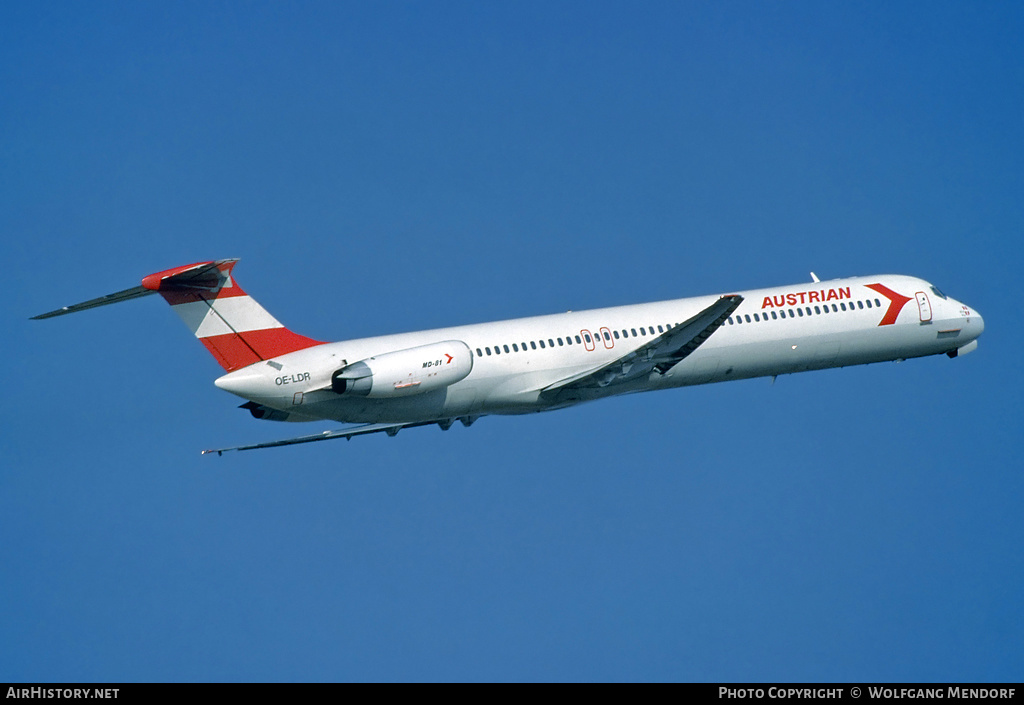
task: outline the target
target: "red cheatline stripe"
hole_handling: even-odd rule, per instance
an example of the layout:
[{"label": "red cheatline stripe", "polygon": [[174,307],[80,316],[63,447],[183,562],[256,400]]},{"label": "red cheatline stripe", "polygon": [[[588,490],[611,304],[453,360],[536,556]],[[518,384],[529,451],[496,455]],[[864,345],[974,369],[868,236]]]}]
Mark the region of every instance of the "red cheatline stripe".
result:
[{"label": "red cheatline stripe", "polygon": [[865,285],[869,288],[888,298],[891,302],[882,320],[878,325],[881,326],[894,324],[899,314],[906,303],[913,299],[903,296],[881,284],[877,283],[875,284]]},{"label": "red cheatline stripe", "polygon": [[259,357],[236,335],[222,335],[213,337],[200,339],[203,344],[225,370],[229,372],[242,368],[260,361]]},{"label": "red cheatline stripe", "polygon": [[233,371],[257,362],[318,345],[323,343],[295,333],[285,328],[250,331],[240,334],[227,334],[202,338],[201,341],[227,371]]}]

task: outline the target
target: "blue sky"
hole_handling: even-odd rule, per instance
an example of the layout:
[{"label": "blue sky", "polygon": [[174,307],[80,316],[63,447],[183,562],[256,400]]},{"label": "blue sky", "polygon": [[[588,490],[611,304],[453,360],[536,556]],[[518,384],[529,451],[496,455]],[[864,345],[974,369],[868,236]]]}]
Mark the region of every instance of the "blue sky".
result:
[{"label": "blue sky", "polygon": [[[0,472],[0,681],[377,680],[1018,681],[1024,665],[1019,288],[1024,218],[1024,62],[1019,46],[1024,14],[1018,3],[304,3],[7,3],[0,10],[0,228],[4,244],[2,338],[7,367]],[[197,451],[333,428],[259,423],[211,383],[222,371],[161,301],[151,298],[46,322],[28,316],[133,285],[150,272],[217,257],[240,257],[238,281],[292,330],[321,339],[337,339],[807,281],[811,270],[824,278],[890,272],[920,275],[982,312],[987,328],[977,353],[952,361],[942,357],[624,397],[540,416],[483,419],[475,425],[204,458]]]}]

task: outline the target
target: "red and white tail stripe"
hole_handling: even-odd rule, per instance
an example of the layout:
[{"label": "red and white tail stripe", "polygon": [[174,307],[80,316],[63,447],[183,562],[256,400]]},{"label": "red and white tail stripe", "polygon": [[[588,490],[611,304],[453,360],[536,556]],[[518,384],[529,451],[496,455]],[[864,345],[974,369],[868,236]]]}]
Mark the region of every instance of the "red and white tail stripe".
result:
[{"label": "red and white tail stripe", "polygon": [[142,287],[161,294],[194,334],[203,343],[224,369],[230,372],[264,360],[317,345],[321,342],[296,334],[286,328],[238,286],[231,273],[238,259],[231,259],[187,265],[149,275],[142,280]]}]

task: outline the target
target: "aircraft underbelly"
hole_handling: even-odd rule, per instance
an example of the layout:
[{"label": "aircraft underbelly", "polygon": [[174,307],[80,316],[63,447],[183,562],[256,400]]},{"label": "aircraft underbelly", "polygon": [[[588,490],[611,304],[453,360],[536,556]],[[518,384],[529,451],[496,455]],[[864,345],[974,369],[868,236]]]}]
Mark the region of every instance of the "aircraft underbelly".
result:
[{"label": "aircraft underbelly", "polygon": [[426,421],[444,417],[445,389],[441,389],[414,396],[389,399],[372,399],[360,398],[350,399],[340,398],[311,405],[305,409],[302,413],[313,413],[322,418],[348,423],[384,423],[406,421]]},{"label": "aircraft underbelly", "polygon": [[834,334],[757,341],[718,347],[711,345],[698,351],[675,367],[661,380],[651,379],[651,388],[685,386],[738,379],[794,373],[804,371],[873,363],[904,357],[917,357],[941,353],[955,346],[953,342],[941,339],[931,324],[882,327],[869,331],[841,332]]}]

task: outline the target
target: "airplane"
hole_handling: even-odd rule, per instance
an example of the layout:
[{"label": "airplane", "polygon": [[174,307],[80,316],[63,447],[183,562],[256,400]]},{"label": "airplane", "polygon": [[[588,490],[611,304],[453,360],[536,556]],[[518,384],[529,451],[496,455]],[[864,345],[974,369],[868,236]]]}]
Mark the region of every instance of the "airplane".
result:
[{"label": "airplane", "polygon": [[246,400],[241,406],[258,419],[289,422],[329,420],[359,425],[289,439],[201,451],[205,454],[283,446],[383,432],[392,437],[404,428],[435,424],[447,431],[457,419],[468,427],[481,416],[521,414],[554,410],[615,395],[904,359],[946,353],[951,359],[973,351],[985,325],[980,314],[920,278],[902,275],[881,275],[821,281],[812,271],[809,283],[635,305],[580,311],[327,343],[290,331],[242,290],[232,273],[238,259],[222,259],[177,267],[145,276],[138,286],[33,317],[45,319],[159,293],[226,371],[214,385]]}]

